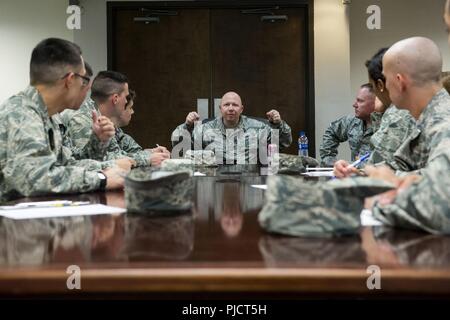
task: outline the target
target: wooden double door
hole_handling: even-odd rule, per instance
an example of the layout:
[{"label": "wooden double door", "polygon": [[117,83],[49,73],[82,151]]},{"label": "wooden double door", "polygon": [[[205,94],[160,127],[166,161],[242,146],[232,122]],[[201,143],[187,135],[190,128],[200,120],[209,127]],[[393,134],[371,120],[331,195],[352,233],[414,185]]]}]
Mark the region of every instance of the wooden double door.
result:
[{"label": "wooden double door", "polygon": [[137,93],[134,116],[129,126],[124,129],[144,147],[153,147],[157,144],[170,146],[170,135],[176,126],[184,122],[189,111],[200,111],[204,117],[214,117],[217,113],[218,99],[228,91],[235,91],[241,95],[246,115],[265,118],[266,111],[276,108],[292,128],[294,142],[287,152],[297,153],[296,140],[301,129],[313,133],[311,123],[308,123],[307,94],[308,89],[307,8],[260,8],[252,9],[232,8],[160,8],[153,2],[149,8],[140,4],[114,7],[108,10],[109,42],[108,68],[125,73],[130,80],[130,85]]}]

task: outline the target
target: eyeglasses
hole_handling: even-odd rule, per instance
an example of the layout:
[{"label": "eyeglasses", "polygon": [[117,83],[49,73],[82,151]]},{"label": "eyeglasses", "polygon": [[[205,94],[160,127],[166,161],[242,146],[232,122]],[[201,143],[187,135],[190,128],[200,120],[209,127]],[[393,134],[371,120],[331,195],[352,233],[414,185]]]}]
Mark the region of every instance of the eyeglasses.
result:
[{"label": "eyeglasses", "polygon": [[83,86],[87,86],[90,82],[90,77],[85,76],[81,75],[78,73],[72,72],[70,72],[66,74],[60,79],[63,79],[67,77],[72,73],[76,76],[80,77],[82,80],[82,82]]}]

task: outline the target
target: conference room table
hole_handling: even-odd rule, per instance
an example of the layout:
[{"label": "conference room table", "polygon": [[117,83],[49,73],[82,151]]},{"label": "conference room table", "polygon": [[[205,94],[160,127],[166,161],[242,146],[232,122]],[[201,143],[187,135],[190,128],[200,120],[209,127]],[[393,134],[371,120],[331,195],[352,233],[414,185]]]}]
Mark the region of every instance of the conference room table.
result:
[{"label": "conference room table", "polygon": [[[250,172],[216,171],[212,174],[196,177],[192,209],[187,211],[152,212],[17,220],[0,217],[0,297],[113,297],[139,297],[163,299],[184,298],[234,298],[304,299],[330,297],[360,298],[397,297],[450,297],[450,237],[434,235],[409,230],[393,229],[384,226],[364,227],[355,235],[333,238],[300,238],[268,233],[261,228],[258,222],[258,214],[264,204],[265,190],[251,186],[265,184],[267,176],[260,171]],[[17,199],[10,204],[28,201],[62,199],[99,203],[122,208],[126,207],[123,190],[72,195]],[[80,270],[80,289],[68,285],[73,265]],[[371,277],[373,270],[380,270],[379,284],[374,287]]]}]

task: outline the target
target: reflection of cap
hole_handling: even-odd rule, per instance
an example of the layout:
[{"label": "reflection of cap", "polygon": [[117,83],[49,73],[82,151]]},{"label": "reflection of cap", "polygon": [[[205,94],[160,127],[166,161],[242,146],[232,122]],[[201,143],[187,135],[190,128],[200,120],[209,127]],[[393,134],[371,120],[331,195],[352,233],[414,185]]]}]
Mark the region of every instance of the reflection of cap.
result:
[{"label": "reflection of cap", "polygon": [[360,214],[363,207],[364,198],[393,189],[393,185],[383,181],[361,177],[338,180],[332,180],[325,183],[314,183],[290,176],[270,176],[268,179],[266,195],[266,203],[259,215],[259,221],[262,227],[268,231],[296,236],[315,237],[327,237],[339,235],[356,233],[360,225]]},{"label": "reflection of cap", "polygon": [[188,209],[192,206],[192,202],[194,183],[190,172],[182,171],[164,171],[145,168],[134,169],[125,179],[125,199],[128,212],[141,212],[145,213],[149,210],[184,210]]},{"label": "reflection of cap", "polygon": [[259,241],[259,249],[267,266],[272,267],[283,266],[295,264],[308,265],[313,264],[316,268],[318,265],[341,264],[365,263],[365,255],[361,247],[359,236],[345,237],[337,239],[310,239],[290,237],[284,237],[269,235],[265,234]]},{"label": "reflection of cap", "polygon": [[128,260],[167,260],[181,260],[187,258],[193,250],[194,242],[194,221],[192,212],[184,213],[177,212],[169,216],[150,217],[152,218],[136,215],[129,215],[125,216],[125,246],[122,248],[120,256],[124,257]]}]

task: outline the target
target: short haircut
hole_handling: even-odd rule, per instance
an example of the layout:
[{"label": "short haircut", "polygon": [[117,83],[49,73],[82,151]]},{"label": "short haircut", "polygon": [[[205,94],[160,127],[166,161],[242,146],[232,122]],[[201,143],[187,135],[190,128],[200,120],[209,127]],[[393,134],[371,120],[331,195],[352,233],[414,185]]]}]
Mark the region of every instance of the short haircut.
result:
[{"label": "short haircut", "polygon": [[128,81],[127,77],[121,73],[113,71],[101,71],[95,78],[92,84],[91,91],[91,97],[95,102],[101,103],[107,100],[111,95],[116,94],[120,94],[124,90],[124,86]]},{"label": "short haircut", "polygon": [[30,85],[42,84],[49,85],[54,83],[63,77],[67,72],[75,72],[81,68],[82,66],[81,50],[79,46],[67,40],[55,38],[48,38],[41,41],[32,51],[30,63]]},{"label": "short haircut", "polygon": [[443,86],[446,90],[446,91],[450,93],[450,75],[447,75],[443,76],[441,81]]},{"label": "short haircut", "polygon": [[372,84],[368,83],[366,83],[360,86],[361,89],[366,88],[367,88],[370,93],[374,94],[374,90]]},{"label": "short haircut", "polygon": [[127,108],[133,100],[133,102],[134,102],[136,98],[136,93],[133,89],[129,89],[129,94],[126,98],[127,102],[125,106],[125,108]]},{"label": "short haircut", "polygon": [[86,73],[85,75],[89,77],[92,77],[93,76],[93,72],[92,68],[88,62],[84,61]]},{"label": "short haircut", "polygon": [[369,76],[372,80],[376,82],[376,81],[381,80],[384,84],[386,80],[382,72],[383,70],[382,60],[384,55],[389,48],[387,46],[386,48],[382,48],[378,50],[378,51],[371,59],[366,61],[365,65],[367,68]]}]

